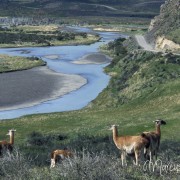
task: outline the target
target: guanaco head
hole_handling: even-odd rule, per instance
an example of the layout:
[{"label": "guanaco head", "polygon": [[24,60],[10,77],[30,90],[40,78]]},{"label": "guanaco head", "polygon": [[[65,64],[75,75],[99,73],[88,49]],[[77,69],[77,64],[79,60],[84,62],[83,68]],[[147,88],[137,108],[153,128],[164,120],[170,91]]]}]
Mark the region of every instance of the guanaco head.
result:
[{"label": "guanaco head", "polygon": [[166,125],[166,122],[163,120],[159,119],[154,121],[152,121],[156,123],[156,125]]},{"label": "guanaco head", "polygon": [[17,130],[13,129],[10,129],[12,130],[8,130],[8,134],[6,134],[10,136]]},{"label": "guanaco head", "polygon": [[112,126],[108,129],[110,130],[112,130],[116,127],[120,125],[111,125]]}]

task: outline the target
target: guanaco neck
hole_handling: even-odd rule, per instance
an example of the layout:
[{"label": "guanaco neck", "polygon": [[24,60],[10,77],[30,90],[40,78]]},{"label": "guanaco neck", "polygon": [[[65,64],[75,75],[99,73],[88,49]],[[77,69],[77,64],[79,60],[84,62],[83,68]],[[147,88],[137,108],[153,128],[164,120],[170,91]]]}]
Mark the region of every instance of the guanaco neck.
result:
[{"label": "guanaco neck", "polygon": [[157,124],[156,126],[155,124],[156,132],[159,136],[160,138],[161,135],[160,124]]},{"label": "guanaco neck", "polygon": [[117,127],[113,127],[113,139],[115,142],[118,136],[118,132]]},{"label": "guanaco neck", "polygon": [[14,144],[14,133],[13,131],[10,135],[10,142],[8,143],[13,144]]}]

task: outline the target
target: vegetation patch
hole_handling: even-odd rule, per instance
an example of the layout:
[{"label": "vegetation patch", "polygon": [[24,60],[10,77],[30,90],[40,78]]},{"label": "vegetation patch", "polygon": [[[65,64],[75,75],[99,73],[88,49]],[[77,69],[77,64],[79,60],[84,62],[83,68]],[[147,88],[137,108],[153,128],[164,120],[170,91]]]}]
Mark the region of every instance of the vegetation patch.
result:
[{"label": "vegetation patch", "polygon": [[167,34],[167,38],[170,40],[171,40],[176,43],[179,44],[180,44],[180,35],[179,37],[180,32],[180,28],[172,31],[171,31]]},{"label": "vegetation patch", "polygon": [[5,55],[0,55],[0,73],[7,72],[9,72],[21,70],[29,69],[34,67],[46,65],[46,63],[42,60],[36,57],[30,57],[24,58],[26,57],[9,56]]},{"label": "vegetation patch", "polygon": [[[101,105],[111,107],[115,107],[120,106],[134,100],[141,99],[141,101],[147,98],[147,94],[154,94],[158,92],[162,88],[173,82],[177,85],[176,82],[180,82],[178,79],[180,75],[180,57],[176,55],[171,54],[167,54],[148,52],[140,50],[133,51],[129,52],[123,45],[123,39],[118,39],[113,42],[109,43],[105,49],[110,50],[111,54],[116,54],[111,64],[106,68],[106,72],[113,76],[110,81],[108,87],[101,93],[99,97],[104,97],[95,100],[98,106]],[[105,102],[100,100],[105,98],[109,100]],[[179,87],[178,85],[176,89]]]},{"label": "vegetation patch", "polygon": [[15,47],[36,46],[48,46],[72,44],[90,44],[99,40],[99,36],[94,35],[90,35],[86,33],[73,32],[69,32],[64,30],[58,29],[58,26],[29,26],[25,25],[27,26],[19,26],[4,28],[0,28],[0,47]]}]

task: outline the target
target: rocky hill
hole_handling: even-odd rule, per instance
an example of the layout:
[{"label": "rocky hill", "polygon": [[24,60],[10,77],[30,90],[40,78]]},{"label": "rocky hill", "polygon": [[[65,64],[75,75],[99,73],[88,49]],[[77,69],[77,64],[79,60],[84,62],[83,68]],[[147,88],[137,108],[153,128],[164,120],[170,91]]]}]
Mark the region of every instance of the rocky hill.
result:
[{"label": "rocky hill", "polygon": [[170,49],[175,50],[180,49],[180,45],[179,47],[180,41],[180,35],[179,37],[180,31],[180,1],[178,0],[168,0],[164,3],[166,4],[161,5],[160,12],[160,14],[153,19],[150,24],[149,29],[149,30],[146,36],[150,43],[155,43],[156,47],[156,48],[163,49]]}]

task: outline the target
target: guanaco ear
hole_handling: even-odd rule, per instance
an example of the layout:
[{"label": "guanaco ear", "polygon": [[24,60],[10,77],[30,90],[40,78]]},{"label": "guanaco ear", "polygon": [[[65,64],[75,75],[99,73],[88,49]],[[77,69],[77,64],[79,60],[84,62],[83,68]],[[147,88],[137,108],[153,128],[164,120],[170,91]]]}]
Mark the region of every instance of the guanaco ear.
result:
[{"label": "guanaco ear", "polygon": [[116,124],[112,125],[110,125],[112,126],[108,129],[111,130],[115,127],[120,126],[118,125],[114,125]]},{"label": "guanaco ear", "polygon": [[163,120],[161,120],[161,124],[164,125],[166,125],[166,122]]},{"label": "guanaco ear", "polygon": [[159,123],[162,125],[166,125],[166,122],[164,120],[158,119],[152,122]]},{"label": "guanaco ear", "polygon": [[107,129],[109,130],[113,130],[113,127],[116,125],[112,125]]},{"label": "guanaco ear", "polygon": [[152,121],[155,122],[159,122],[161,120],[154,120],[156,121]]}]

